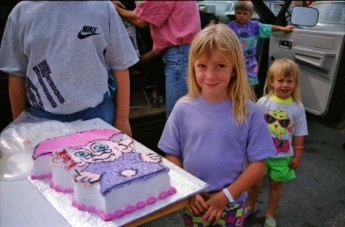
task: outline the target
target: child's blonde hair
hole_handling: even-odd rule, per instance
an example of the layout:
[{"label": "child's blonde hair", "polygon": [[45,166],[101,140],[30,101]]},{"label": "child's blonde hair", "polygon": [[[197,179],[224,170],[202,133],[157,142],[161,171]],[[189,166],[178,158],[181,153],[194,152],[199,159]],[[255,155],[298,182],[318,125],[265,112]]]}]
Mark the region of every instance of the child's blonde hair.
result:
[{"label": "child's blonde hair", "polygon": [[269,68],[267,74],[264,87],[264,96],[270,96],[274,94],[274,90],[271,84],[274,80],[280,77],[286,78],[290,78],[291,77],[295,82],[295,88],[293,92],[292,93],[292,97],[294,101],[298,103],[301,101],[300,94],[299,72],[299,69],[296,63],[288,59],[282,58],[284,59],[276,59],[273,63]]},{"label": "child's blonde hair", "polygon": [[254,9],[253,5],[251,1],[248,1],[238,0],[235,5],[235,13],[238,10],[244,11],[248,11],[252,13],[253,13]]},{"label": "child's blonde hair", "polygon": [[247,75],[244,60],[243,50],[239,41],[235,33],[225,24],[218,24],[214,25],[211,25],[205,28],[196,35],[191,45],[189,57],[188,72],[188,97],[196,97],[201,95],[201,89],[196,80],[195,69],[194,67],[195,61],[204,56],[209,57],[214,50],[219,50],[233,67],[233,72],[227,91],[228,95],[232,102],[232,107],[233,113],[237,121],[241,123],[245,122],[245,118],[248,112],[247,103],[250,99],[254,101],[254,96],[251,88],[247,80]]}]

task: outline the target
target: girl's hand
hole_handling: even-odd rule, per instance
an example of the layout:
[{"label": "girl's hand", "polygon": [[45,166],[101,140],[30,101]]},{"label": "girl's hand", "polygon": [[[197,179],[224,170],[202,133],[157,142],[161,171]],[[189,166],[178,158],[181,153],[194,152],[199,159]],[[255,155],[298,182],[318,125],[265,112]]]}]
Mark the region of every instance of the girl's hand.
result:
[{"label": "girl's hand", "polygon": [[297,169],[300,165],[300,158],[294,157],[292,161],[290,162],[289,167],[293,170]]},{"label": "girl's hand", "polygon": [[199,215],[199,214],[204,212],[208,208],[205,201],[201,195],[199,194],[197,194],[189,200],[189,203],[188,208],[189,212],[193,215]]},{"label": "girl's hand", "polygon": [[220,219],[223,212],[226,206],[229,202],[226,196],[223,192],[224,191],[219,191],[215,193],[212,193],[209,198],[206,202],[206,204],[208,208],[206,212],[203,216],[202,219],[207,222],[208,226],[212,221],[214,224],[218,223],[219,219]]}]

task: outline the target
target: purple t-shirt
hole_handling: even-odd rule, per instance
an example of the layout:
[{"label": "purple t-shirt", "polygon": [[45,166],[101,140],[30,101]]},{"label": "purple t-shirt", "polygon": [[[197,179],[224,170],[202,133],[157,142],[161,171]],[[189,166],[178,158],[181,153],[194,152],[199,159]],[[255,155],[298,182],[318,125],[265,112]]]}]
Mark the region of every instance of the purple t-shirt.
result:
[{"label": "purple t-shirt", "polygon": [[[177,102],[166,124],[158,146],[163,152],[179,157],[183,160],[183,168],[190,173],[204,181],[210,185],[204,192],[209,192],[221,190],[229,185],[244,171],[246,160],[252,162],[265,159],[274,155],[275,151],[272,140],[264,120],[263,114],[256,104],[252,102],[248,103],[249,113],[246,119],[247,123],[240,124],[235,121],[232,112],[231,102],[229,99],[215,103],[210,103],[201,97],[193,99],[189,98],[184,98]],[[236,198],[236,202],[246,197],[246,193]]]}]

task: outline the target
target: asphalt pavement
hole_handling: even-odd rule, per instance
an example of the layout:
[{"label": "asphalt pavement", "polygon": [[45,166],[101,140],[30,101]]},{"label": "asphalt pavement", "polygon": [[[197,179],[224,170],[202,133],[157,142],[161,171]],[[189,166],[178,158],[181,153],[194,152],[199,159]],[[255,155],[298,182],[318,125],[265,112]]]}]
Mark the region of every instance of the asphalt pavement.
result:
[{"label": "asphalt pavement", "polygon": [[[289,182],[284,183],[282,197],[276,214],[277,224],[278,227],[345,227],[345,151],[343,145],[345,142],[345,129],[339,130],[311,116],[307,116],[308,123],[309,135],[305,137],[305,148],[300,168],[296,171],[297,179]],[[266,179],[259,197],[256,209],[257,213],[245,222],[245,227],[256,227],[263,226],[264,220],[264,212],[267,206],[268,200],[268,181]],[[182,219],[182,210],[176,212],[142,225],[140,227],[175,227],[184,226]]]}]

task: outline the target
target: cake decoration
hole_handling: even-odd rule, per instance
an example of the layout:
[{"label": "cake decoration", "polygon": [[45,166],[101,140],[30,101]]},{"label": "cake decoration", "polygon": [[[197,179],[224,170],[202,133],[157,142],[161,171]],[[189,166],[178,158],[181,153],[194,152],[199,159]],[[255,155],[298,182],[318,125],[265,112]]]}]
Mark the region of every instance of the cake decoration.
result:
[{"label": "cake decoration", "polygon": [[97,214],[100,218],[106,221],[123,217],[123,216],[137,211],[175,194],[177,190],[170,184],[169,168],[162,164],[162,157],[155,153],[141,153],[136,151],[133,139],[125,135],[118,131],[106,129],[91,130],[73,133],[69,135],[49,139],[38,144],[33,155],[33,159],[39,164],[45,164],[39,160],[46,160],[47,157],[51,156],[50,171],[52,175],[50,182],[50,187],[59,192],[66,193],[72,193],[72,205],[83,211],[86,211]]},{"label": "cake decoration", "polygon": [[111,139],[120,138],[124,135],[120,131],[111,129],[95,129],[74,133],[67,135],[47,139],[41,142],[35,146],[34,151],[32,157],[34,161],[33,166],[31,173],[31,179],[39,179],[52,178],[50,162],[52,158],[52,153],[65,147],[73,147],[82,146],[94,139],[98,137],[102,138]]}]

